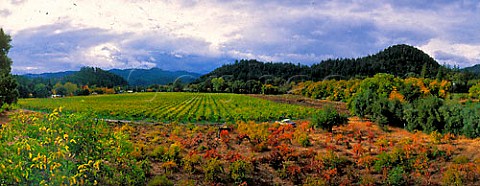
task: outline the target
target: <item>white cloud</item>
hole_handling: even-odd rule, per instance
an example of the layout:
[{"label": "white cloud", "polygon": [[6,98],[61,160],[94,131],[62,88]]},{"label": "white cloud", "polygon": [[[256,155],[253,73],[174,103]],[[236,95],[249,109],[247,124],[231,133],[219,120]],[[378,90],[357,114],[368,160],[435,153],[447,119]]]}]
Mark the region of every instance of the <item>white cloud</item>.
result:
[{"label": "white cloud", "polygon": [[432,39],[426,44],[418,47],[419,48],[435,58],[441,62],[439,63],[444,63],[454,65],[458,65],[462,67],[472,66],[476,64],[480,63],[480,44],[474,45],[470,44],[456,43],[452,43],[448,41],[436,39]]},{"label": "white cloud", "polygon": [[90,48],[85,54],[86,59],[92,59],[90,66],[108,67],[111,68],[120,65],[120,61],[119,63],[116,58],[120,57],[121,54],[119,48],[114,45],[115,44],[109,43],[105,43]]},{"label": "white cloud", "polygon": [[90,66],[94,66],[108,69],[117,68],[151,68],[156,66],[154,62],[149,61],[150,59],[154,58],[150,56],[147,60],[143,60],[135,59],[135,57],[139,55],[143,55],[147,56],[148,54],[144,52],[135,51],[129,54],[127,49],[123,49],[120,45],[113,43],[103,43],[98,45],[91,47],[85,52],[83,56],[79,56],[80,60],[83,58],[82,62],[83,61],[87,61],[84,65]]}]

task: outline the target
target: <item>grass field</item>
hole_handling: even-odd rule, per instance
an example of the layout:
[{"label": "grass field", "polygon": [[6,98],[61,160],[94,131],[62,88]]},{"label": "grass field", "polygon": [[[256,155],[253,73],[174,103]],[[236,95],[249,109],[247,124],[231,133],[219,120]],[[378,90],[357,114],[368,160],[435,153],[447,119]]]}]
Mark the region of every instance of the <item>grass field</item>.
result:
[{"label": "grass field", "polygon": [[309,118],[316,109],[294,105],[279,103],[243,95],[231,94],[184,93],[136,93],[134,94],[106,95],[72,97],[53,99],[21,99],[18,103],[21,108],[40,111],[50,111],[56,108],[62,107],[66,112],[92,112],[103,118],[153,121],[170,122],[180,122],[184,123],[195,122],[227,122],[246,121],[250,120],[255,121],[267,121],[278,120],[284,118],[298,119]]}]

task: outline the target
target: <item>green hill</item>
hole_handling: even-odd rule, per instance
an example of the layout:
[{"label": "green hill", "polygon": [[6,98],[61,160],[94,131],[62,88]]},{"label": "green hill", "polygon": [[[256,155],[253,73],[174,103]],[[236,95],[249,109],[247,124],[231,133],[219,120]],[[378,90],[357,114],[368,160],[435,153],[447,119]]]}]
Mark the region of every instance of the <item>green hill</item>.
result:
[{"label": "green hill", "polygon": [[80,71],[74,73],[66,76],[61,79],[62,82],[69,82],[80,85],[85,85],[101,87],[108,87],[121,86],[128,85],[128,82],[123,78],[122,77],[108,71],[106,71],[96,67],[82,67]]},{"label": "green hill", "polygon": [[471,73],[477,76],[480,76],[480,64],[475,65],[470,67],[468,67],[461,69],[461,71],[466,72],[467,72]]},{"label": "green hill", "polygon": [[269,81],[271,80],[280,79],[284,80],[297,75],[304,75],[309,76],[310,72],[310,67],[304,65],[288,63],[276,63],[268,62],[266,63],[255,60],[241,60],[231,64],[227,64],[220,67],[207,74],[200,77],[199,82],[204,81],[212,78],[221,77],[226,80],[230,81],[234,81],[238,80],[242,81],[255,80]]},{"label": "green hill", "polygon": [[386,73],[401,77],[405,77],[409,75],[423,76],[432,78],[436,76],[440,68],[444,68],[428,55],[422,51],[412,46],[401,44],[403,45],[395,45],[383,50],[376,54],[354,59],[330,59],[311,66],[313,79],[320,80],[329,76],[336,75],[342,76],[346,78],[357,77],[370,77],[378,73]]}]

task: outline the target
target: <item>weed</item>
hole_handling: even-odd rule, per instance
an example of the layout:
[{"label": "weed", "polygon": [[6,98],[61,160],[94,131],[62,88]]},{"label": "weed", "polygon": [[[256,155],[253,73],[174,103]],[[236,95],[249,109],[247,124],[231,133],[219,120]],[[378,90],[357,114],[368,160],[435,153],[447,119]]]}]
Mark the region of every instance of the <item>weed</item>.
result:
[{"label": "weed", "polygon": [[165,175],[158,175],[160,176],[155,176],[153,179],[148,182],[147,186],[173,186],[174,184],[173,182],[168,179]]}]

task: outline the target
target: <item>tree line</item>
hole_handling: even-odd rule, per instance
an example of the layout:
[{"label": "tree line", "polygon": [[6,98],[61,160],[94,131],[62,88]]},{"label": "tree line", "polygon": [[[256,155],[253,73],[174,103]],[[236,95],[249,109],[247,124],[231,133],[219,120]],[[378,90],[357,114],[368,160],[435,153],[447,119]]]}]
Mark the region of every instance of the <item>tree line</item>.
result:
[{"label": "tree line", "polygon": [[15,78],[18,82],[19,86],[18,85],[19,96],[22,98],[30,98],[28,97],[43,98],[53,95],[65,96],[82,95],[88,95],[95,92],[99,94],[108,93],[114,93],[122,89],[119,87],[129,86],[126,80],[119,76],[96,67],[82,67],[80,71],[64,77],[54,78],[30,78],[23,76],[15,76]]}]

